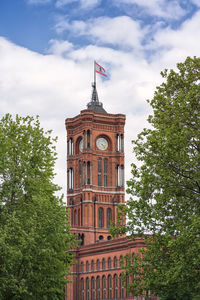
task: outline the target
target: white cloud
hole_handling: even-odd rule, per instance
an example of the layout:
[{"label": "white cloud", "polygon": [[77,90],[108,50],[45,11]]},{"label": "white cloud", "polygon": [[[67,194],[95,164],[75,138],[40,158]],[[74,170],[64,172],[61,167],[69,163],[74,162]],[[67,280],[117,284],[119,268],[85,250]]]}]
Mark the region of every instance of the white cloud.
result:
[{"label": "white cloud", "polygon": [[58,33],[62,33],[67,30],[74,34],[81,35],[85,35],[86,33],[87,23],[83,21],[74,21],[70,23],[69,22],[65,17],[60,17],[58,22],[57,23],[55,27],[57,32]]},{"label": "white cloud", "polygon": [[129,46],[133,47],[138,48],[142,39],[144,32],[140,27],[139,23],[126,16],[119,16],[121,17],[116,17],[112,19],[110,18],[100,18],[96,20],[90,24],[89,33],[90,34],[95,38],[97,38],[100,42],[117,45],[122,46]]},{"label": "white cloud", "polygon": [[73,44],[67,41],[62,40],[58,41],[58,40],[53,39],[49,41],[49,46],[50,44],[49,50],[48,48],[47,53],[52,54],[63,56],[66,56],[64,55],[68,53],[68,52],[73,50]]},{"label": "white cloud", "polygon": [[190,1],[198,7],[200,7],[200,1],[198,0],[192,0]]},{"label": "white cloud", "polygon": [[[135,4],[142,8],[144,14],[144,12],[150,15],[156,16],[169,19],[178,19],[183,16],[184,16],[186,12],[180,5],[181,1],[179,0],[174,1],[164,0],[117,0],[117,3],[122,4],[127,4],[131,5]],[[112,1],[115,2],[116,0]]]},{"label": "white cloud", "polygon": [[98,5],[99,3],[100,5],[101,0],[57,0],[56,2],[56,6],[58,7],[62,7],[71,3],[76,2],[80,5],[80,8],[87,9],[92,8]]},{"label": "white cloud", "polygon": [[46,4],[51,2],[53,0],[26,0],[28,4]]},{"label": "white cloud", "polygon": [[101,0],[80,0],[80,4],[82,8],[91,8],[96,6],[100,4]]},{"label": "white cloud", "polygon": [[67,29],[71,34],[78,36],[86,36],[95,43],[115,45],[120,46],[120,48],[129,47],[139,49],[142,40],[147,31],[141,28],[139,23],[126,16],[114,17],[116,18],[102,17],[94,19],[91,19],[85,22],[81,21],[74,21],[70,23],[64,18],[60,19],[56,26],[57,33],[61,33]]},{"label": "white cloud", "polygon": [[56,2],[56,6],[59,7],[61,7],[68,4],[79,1],[77,0],[57,0]]},{"label": "white cloud", "polygon": [[154,38],[154,42],[149,47],[155,50],[157,49],[161,49],[160,52],[156,50],[155,54],[154,61],[159,60],[159,63],[164,63],[167,65],[173,65],[177,62],[183,60],[188,56],[199,56],[200,51],[200,47],[199,40],[196,36],[196,33],[198,33],[200,26],[200,10],[190,20],[186,20],[179,29],[175,30],[168,28],[160,30],[157,32]]}]

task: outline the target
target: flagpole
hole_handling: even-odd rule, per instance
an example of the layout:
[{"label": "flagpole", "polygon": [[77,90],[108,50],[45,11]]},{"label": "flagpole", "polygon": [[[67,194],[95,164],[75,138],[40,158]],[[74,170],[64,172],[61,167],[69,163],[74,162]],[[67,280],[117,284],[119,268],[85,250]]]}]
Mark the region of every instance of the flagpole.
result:
[{"label": "flagpole", "polygon": [[95,60],[94,62],[94,85],[96,89],[96,69]]}]

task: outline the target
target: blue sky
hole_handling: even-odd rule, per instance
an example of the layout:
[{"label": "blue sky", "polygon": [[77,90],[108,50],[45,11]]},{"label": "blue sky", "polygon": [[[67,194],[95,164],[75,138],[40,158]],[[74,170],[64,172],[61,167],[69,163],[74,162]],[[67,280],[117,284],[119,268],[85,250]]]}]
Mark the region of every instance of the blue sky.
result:
[{"label": "blue sky", "polygon": [[96,60],[106,68],[109,77],[105,80],[98,75],[97,84],[99,97],[107,111],[111,113],[123,113],[127,115],[126,134],[126,179],[130,178],[130,164],[134,159],[131,147],[131,142],[144,127],[148,126],[146,120],[151,110],[145,99],[151,98],[157,85],[161,83],[160,72],[165,68],[175,68],[177,62],[184,61],[187,56],[199,56],[200,50],[200,0],[0,0],[0,93],[1,115],[8,112],[13,114],[30,115],[40,115],[42,125],[47,129],[53,129],[55,135],[59,137],[57,150],[59,158],[56,167],[56,180],[63,188],[64,194],[66,189],[66,135],[64,125],[65,118],[74,116],[79,113],[81,109],[85,109],[91,95],[91,83],[93,79],[93,61]]},{"label": "blue sky", "polygon": [[[149,26],[148,34],[143,34],[143,43],[154,37],[155,31],[159,28],[164,28],[168,27],[174,29],[178,29],[185,20],[189,19],[196,13],[199,6],[198,0],[192,1],[187,1],[170,0],[166,1],[142,0],[84,0],[80,1],[72,0],[9,0],[0,0],[0,35],[5,37],[18,45],[22,46],[27,48],[44,54],[47,50],[51,39],[56,39],[61,40],[66,39],[79,47],[90,44],[92,39],[85,34],[75,35],[71,30],[73,26],[79,22],[91,22],[96,19],[105,18],[113,19],[119,17],[125,16],[139,23],[142,29]],[[98,40],[97,44],[109,46],[114,48],[120,45]],[[64,22],[71,26],[71,28],[61,27]]]}]

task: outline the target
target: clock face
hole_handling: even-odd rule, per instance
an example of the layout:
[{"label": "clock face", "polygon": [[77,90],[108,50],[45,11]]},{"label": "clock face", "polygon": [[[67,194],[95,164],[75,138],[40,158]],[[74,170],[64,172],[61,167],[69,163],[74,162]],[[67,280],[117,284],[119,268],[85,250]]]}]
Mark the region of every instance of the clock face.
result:
[{"label": "clock face", "polygon": [[106,150],[108,146],[108,143],[106,139],[102,137],[103,138],[98,138],[96,142],[96,144],[98,148],[98,149],[102,150]]},{"label": "clock face", "polygon": [[79,143],[79,151],[81,151],[82,153],[83,149],[83,139],[81,139]]}]

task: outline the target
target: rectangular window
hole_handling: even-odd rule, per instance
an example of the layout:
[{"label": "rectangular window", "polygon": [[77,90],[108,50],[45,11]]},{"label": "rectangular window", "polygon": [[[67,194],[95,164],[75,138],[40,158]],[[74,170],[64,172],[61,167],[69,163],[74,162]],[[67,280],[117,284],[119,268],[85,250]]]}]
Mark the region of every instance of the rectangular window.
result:
[{"label": "rectangular window", "polygon": [[98,174],[98,186],[101,186],[101,174]]},{"label": "rectangular window", "polygon": [[104,185],[106,188],[107,184],[107,175],[108,163],[108,159],[105,158],[104,161]]},{"label": "rectangular window", "polygon": [[98,186],[101,186],[102,184],[102,183],[101,180],[102,182],[101,175],[102,170],[101,165],[101,160],[102,162],[101,158],[98,158],[97,165],[98,175],[97,176]]},{"label": "rectangular window", "polygon": [[101,173],[101,158],[98,158],[98,173]]},{"label": "rectangular window", "polygon": [[104,161],[104,173],[108,174],[107,173],[108,161],[109,160],[105,158]]},{"label": "rectangular window", "polygon": [[81,161],[79,161],[79,187],[81,187],[81,183],[82,173],[82,168]]},{"label": "rectangular window", "polygon": [[107,187],[107,174],[105,175],[104,173],[104,186]]}]

